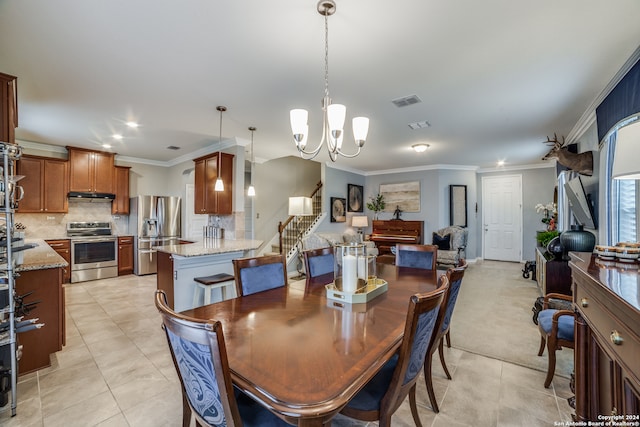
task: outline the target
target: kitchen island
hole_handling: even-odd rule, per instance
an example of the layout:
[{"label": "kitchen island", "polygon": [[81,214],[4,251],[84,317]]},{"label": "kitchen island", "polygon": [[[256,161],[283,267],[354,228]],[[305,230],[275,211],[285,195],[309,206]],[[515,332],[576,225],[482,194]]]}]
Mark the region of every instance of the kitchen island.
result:
[{"label": "kitchen island", "polygon": [[[16,279],[16,297],[22,297],[22,302],[29,312],[25,314],[25,319],[38,318],[37,324],[44,323],[44,327],[18,334],[18,342],[23,348],[22,356],[19,362],[18,374],[23,375],[51,365],[50,354],[60,351],[65,343],[65,305],[64,288],[62,284],[63,269],[69,264],[52,248],[42,239],[29,239],[24,243],[36,246],[23,251],[19,265],[16,265],[15,270],[19,275]],[[20,305],[16,305],[17,315],[24,315],[20,310]]]},{"label": "kitchen island", "polygon": [[[233,259],[253,256],[253,251],[261,246],[262,241],[258,240],[202,239],[204,240],[192,243],[154,247],[157,251],[157,289],[165,291],[169,306],[178,312],[194,308],[193,302],[195,289],[194,278],[222,273],[233,274]],[[215,289],[212,296],[212,302],[222,301],[222,289]],[[226,296],[235,296],[235,286],[231,283],[226,288]]]}]

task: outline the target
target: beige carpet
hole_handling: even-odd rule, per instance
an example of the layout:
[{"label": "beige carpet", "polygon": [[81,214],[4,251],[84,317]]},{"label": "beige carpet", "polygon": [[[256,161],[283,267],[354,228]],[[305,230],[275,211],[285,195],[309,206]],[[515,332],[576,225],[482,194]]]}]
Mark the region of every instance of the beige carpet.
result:
[{"label": "beige carpet", "polygon": [[[481,261],[469,265],[465,275],[452,319],[451,332],[452,347],[546,372],[548,361],[546,348],[542,357],[537,356],[540,340],[539,328],[532,321],[532,308],[536,298],[540,296],[535,281],[522,278],[522,264],[516,263],[489,261]],[[557,352],[556,376],[569,377],[573,369],[573,349],[564,349]]]}]

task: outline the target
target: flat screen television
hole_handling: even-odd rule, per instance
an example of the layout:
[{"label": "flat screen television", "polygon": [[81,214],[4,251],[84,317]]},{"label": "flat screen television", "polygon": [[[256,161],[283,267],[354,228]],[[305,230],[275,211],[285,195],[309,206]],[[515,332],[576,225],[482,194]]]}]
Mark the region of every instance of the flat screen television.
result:
[{"label": "flat screen television", "polygon": [[596,224],[593,207],[585,191],[580,177],[579,176],[565,183],[564,186],[571,210],[578,224],[582,224],[585,228],[596,229]]}]

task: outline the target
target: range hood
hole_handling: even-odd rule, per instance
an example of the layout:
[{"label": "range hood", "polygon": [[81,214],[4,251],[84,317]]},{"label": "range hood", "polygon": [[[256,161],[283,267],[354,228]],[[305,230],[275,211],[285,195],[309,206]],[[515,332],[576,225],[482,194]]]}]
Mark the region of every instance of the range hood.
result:
[{"label": "range hood", "polygon": [[68,199],[70,200],[82,202],[95,202],[93,203],[102,202],[110,202],[115,199],[115,195],[110,193],[81,192],[68,192]]}]

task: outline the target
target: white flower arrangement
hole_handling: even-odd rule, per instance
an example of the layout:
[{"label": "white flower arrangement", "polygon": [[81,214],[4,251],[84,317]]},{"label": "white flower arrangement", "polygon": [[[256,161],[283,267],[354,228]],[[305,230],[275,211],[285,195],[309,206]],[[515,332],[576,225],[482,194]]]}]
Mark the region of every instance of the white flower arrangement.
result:
[{"label": "white flower arrangement", "polygon": [[540,221],[548,226],[549,226],[553,216],[557,213],[557,207],[556,203],[550,202],[545,205],[539,202],[535,207],[537,213],[544,213],[544,218]]}]

